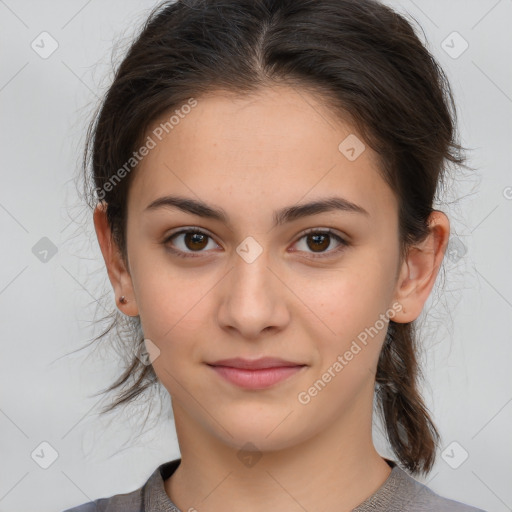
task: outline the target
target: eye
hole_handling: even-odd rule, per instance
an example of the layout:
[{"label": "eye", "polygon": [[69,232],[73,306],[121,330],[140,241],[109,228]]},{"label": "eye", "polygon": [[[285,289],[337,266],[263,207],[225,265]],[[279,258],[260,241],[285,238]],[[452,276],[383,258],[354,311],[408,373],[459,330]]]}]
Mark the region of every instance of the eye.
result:
[{"label": "eye", "polygon": [[[329,229],[324,230],[312,229],[306,232],[297,242],[300,251],[308,252],[308,248],[312,251],[313,257],[327,257],[338,253],[344,249],[350,244],[341,237]],[[333,250],[325,251],[333,245],[332,240],[335,239],[338,245]]]},{"label": "eye", "polygon": [[[214,242],[212,237],[208,234],[196,228],[188,228],[172,234],[163,241],[163,245],[172,253],[180,257],[196,257],[195,253],[201,253],[208,249],[220,248],[218,244]],[[309,252],[314,258],[319,257],[328,257],[338,253],[350,244],[330,229],[321,230],[317,229],[310,229],[302,235],[296,243],[300,247],[293,251]],[[332,239],[335,239],[337,246],[332,250]]]},{"label": "eye", "polygon": [[195,257],[194,253],[206,252],[203,249],[220,247],[213,240],[211,236],[204,232],[196,228],[190,228],[174,233],[165,239],[163,243],[168,250],[174,254],[181,257]]}]

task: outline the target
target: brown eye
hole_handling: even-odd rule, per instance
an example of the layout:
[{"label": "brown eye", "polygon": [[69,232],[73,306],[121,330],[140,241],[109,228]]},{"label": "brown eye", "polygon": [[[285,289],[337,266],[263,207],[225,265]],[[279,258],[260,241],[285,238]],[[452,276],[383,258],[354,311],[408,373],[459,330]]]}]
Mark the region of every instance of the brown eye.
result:
[{"label": "brown eye", "polygon": [[165,239],[163,245],[172,253],[184,257],[191,257],[196,256],[191,253],[197,253],[198,257],[208,249],[216,248],[220,247],[213,241],[212,237],[205,233],[196,229],[189,229],[175,233]]},{"label": "brown eye", "polygon": [[308,247],[314,251],[322,251],[328,248],[330,244],[330,235],[326,234],[311,234],[306,236]]},{"label": "brown eye", "polygon": [[204,249],[207,245],[208,240],[208,236],[202,233],[194,232],[187,232],[185,235],[184,242],[187,248],[194,251]]},{"label": "brown eye", "polygon": [[[297,241],[297,250],[311,254],[315,257],[325,257],[334,255],[345,248],[349,245],[344,239],[330,230],[311,230],[305,234]],[[333,240],[335,241],[333,245]]]}]

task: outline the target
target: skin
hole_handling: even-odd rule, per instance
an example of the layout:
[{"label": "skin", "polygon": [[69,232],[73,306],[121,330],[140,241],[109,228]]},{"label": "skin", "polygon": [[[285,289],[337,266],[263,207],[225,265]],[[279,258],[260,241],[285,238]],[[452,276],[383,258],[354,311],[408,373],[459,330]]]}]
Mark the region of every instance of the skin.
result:
[{"label": "skin", "polygon": [[[375,325],[381,314],[399,305],[394,322],[410,322],[418,317],[434,284],[449,237],[449,220],[437,210],[430,217],[431,234],[399,262],[398,205],[393,192],[379,174],[377,157],[369,147],[354,161],[349,161],[338,149],[338,144],[355,131],[306,92],[282,86],[263,89],[250,97],[234,97],[222,91],[198,98],[198,105],[145,157],[135,172],[128,198],[127,241],[128,266],[123,261],[112,239],[102,203],[96,208],[93,221],[116,298],[124,295],[129,302],[118,306],[128,316],[140,315],[144,333],[161,352],[153,362],[155,372],[171,395],[182,462],[173,476],[165,481],[165,491],[181,510],[216,511],[227,510],[348,511],[360,504],[383,484],[392,470],[374,448],[371,431],[375,372],[386,329],[381,329],[308,404],[299,403],[298,394],[309,389],[365,329]],[[306,365],[300,372],[266,390],[244,390],[224,380],[205,363],[235,356],[253,359],[263,356],[279,357]],[[338,210],[311,215],[273,227],[274,210],[336,195],[363,207],[368,214]],[[198,200],[225,211],[229,224],[171,208],[144,211],[153,200],[171,194]],[[209,236],[198,251],[182,234],[166,243],[194,257],[181,258],[166,250],[165,237],[189,227],[198,227]],[[350,243],[337,252],[340,243],[331,236],[319,250],[303,232],[311,228],[321,231],[329,228]],[[249,264],[235,250],[248,235],[255,239],[263,252]],[[237,456],[241,448],[262,458],[248,466]]]}]

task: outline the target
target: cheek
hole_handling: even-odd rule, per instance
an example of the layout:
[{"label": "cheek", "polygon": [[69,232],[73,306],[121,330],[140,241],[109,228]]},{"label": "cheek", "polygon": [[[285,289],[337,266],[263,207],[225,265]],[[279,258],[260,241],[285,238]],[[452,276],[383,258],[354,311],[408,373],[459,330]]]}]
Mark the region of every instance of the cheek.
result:
[{"label": "cheek", "polygon": [[152,261],[143,254],[138,257],[134,254],[132,269],[132,276],[142,327],[145,337],[153,340],[162,351],[169,351],[179,340],[196,338],[196,333],[201,327],[207,316],[208,295],[216,281],[216,276],[205,273],[195,276],[191,275],[190,271],[184,271],[167,263],[160,258],[156,261]]},{"label": "cheek", "polygon": [[363,327],[369,322],[373,323],[378,318],[380,313],[384,313],[389,306],[389,302],[393,292],[392,282],[390,280],[390,271],[374,258],[369,258],[366,263],[362,257],[358,265],[342,270],[332,277],[322,291],[316,290],[316,301],[336,333],[341,334],[348,328]]},{"label": "cheek", "polygon": [[[386,262],[373,251],[359,253],[356,261],[330,276],[323,287],[312,286],[305,283],[303,289],[308,291],[307,296],[312,297],[315,311],[323,322],[317,321],[315,337],[318,341],[318,348],[323,365],[327,367],[335,361],[337,356],[348,351],[347,357],[357,361],[366,368],[375,367],[387,329],[387,321],[381,320],[381,315],[389,314],[393,292],[392,270],[394,269],[392,257],[386,256]],[[359,365],[351,363],[352,367]]]},{"label": "cheek", "polygon": [[169,287],[161,279],[153,281],[149,280],[145,284],[140,296],[141,307],[140,312],[141,323],[145,338],[149,338],[158,348],[158,356],[152,363],[155,373],[160,381],[172,396],[179,400],[187,400],[187,393],[183,390],[190,388],[191,369],[197,370],[199,362],[203,362],[205,335],[209,331],[205,324],[211,307],[208,302],[206,295],[211,286],[204,286],[199,283],[195,286],[190,286],[190,282],[182,283],[177,280],[168,281]]}]

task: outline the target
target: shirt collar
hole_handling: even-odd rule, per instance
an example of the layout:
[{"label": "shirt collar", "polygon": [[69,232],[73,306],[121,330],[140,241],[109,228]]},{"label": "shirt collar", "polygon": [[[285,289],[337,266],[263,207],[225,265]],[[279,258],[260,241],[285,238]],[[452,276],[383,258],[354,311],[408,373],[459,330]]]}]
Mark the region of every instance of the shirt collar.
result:
[{"label": "shirt collar", "polygon": [[146,483],[143,488],[144,510],[146,512],[181,512],[172,502],[165,491],[164,481],[172,475],[181,462],[181,459],[175,459],[161,465],[155,470]]},{"label": "shirt collar", "polygon": [[[417,482],[398,466],[396,462],[385,458],[392,471],[378,490],[352,511],[355,512],[371,512],[389,510],[393,510],[393,505],[400,496],[409,496],[421,491],[423,486]],[[159,466],[152,474],[146,483],[143,488],[144,512],[181,512],[170,499],[165,490],[164,481],[173,474],[181,462],[181,459],[175,459]]]}]

